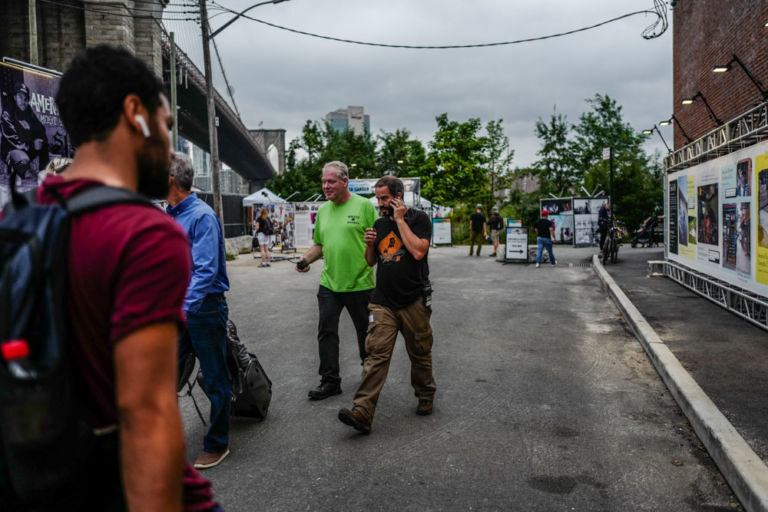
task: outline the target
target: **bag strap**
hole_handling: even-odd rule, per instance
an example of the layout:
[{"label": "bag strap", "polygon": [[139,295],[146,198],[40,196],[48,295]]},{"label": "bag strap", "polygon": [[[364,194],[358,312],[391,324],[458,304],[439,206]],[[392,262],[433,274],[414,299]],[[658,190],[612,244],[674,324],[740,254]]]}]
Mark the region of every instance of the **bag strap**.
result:
[{"label": "bag strap", "polygon": [[104,185],[92,188],[76,195],[66,201],[66,209],[73,215],[77,215],[98,209],[106,206],[118,204],[136,204],[154,207],[153,203],[143,196],[123,188]]}]

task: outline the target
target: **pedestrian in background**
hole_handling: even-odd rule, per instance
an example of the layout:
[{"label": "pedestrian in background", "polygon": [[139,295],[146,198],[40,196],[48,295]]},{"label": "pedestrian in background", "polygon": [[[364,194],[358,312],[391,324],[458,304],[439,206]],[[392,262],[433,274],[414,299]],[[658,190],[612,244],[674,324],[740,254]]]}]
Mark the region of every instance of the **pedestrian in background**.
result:
[{"label": "pedestrian in background", "polygon": [[498,209],[495,205],[492,209],[492,213],[488,221],[488,225],[490,229],[490,235],[491,241],[493,245],[493,253],[489,256],[496,257],[499,244],[499,236],[500,232],[503,228],[503,220],[498,211]]},{"label": "pedestrian in background", "polygon": [[382,215],[365,234],[365,260],[370,267],[377,265],[376,284],[370,304],[370,324],[366,341],[367,357],[352,409],[341,409],[338,414],[339,420],[365,434],[369,433],[379,395],[385,382],[398,332],[402,333],[411,363],[411,382],[418,400],[416,415],[432,414],[436,386],[432,370],[431,289],[427,257],[431,235],[431,222],[424,212],[407,207],[403,202],[403,182],[393,176],[384,176],[374,186]]},{"label": "pedestrian in background", "polygon": [[255,226],[255,230],[261,256],[261,260],[260,267],[270,267],[270,256],[269,251],[270,235],[274,232],[267,208],[263,207],[260,211]]},{"label": "pedestrian in background", "polygon": [[470,231],[470,247],[469,256],[473,256],[473,248],[476,241],[477,244],[477,251],[476,256],[479,256],[483,240],[487,237],[487,224],[486,219],[482,211],[482,205],[477,203],[476,210],[470,217],[469,223]]},{"label": "pedestrian in background", "polygon": [[552,266],[557,265],[553,251],[553,244],[556,240],[553,223],[548,218],[549,214],[547,210],[542,210],[540,219],[535,223],[534,228],[537,235],[537,245],[536,268],[540,267],[542,253],[544,248],[547,250],[550,262]]},{"label": "pedestrian in background", "polygon": [[210,427],[204,438],[202,454],[195,461],[194,468],[205,469],[218,465],[229,453],[229,422],[231,399],[231,385],[225,358],[228,308],[224,293],[229,290],[223,229],[218,217],[211,207],[191,191],[195,171],[191,161],[184,153],[172,152],[167,212],[186,230],[191,245],[192,271],[184,307],[187,319],[187,328],[179,341],[179,363],[183,362],[191,352],[199,361],[206,392],[210,402]]},{"label": "pedestrian in background", "polygon": [[605,241],[607,237],[607,233],[612,223],[611,203],[607,203],[602,205],[598,213],[598,230],[600,238],[600,253],[602,254]]},{"label": "pedestrian in background", "polygon": [[338,160],[325,164],[322,173],[322,189],[328,201],[318,209],[314,234],[314,244],[297,262],[296,271],[307,272],[310,268],[309,264],[323,257],[324,261],[317,298],[319,310],[318,342],[321,384],[308,392],[311,400],[321,400],[342,392],[340,384],[339,347],[338,329],[341,312],[346,307],[355,327],[361,364],[366,358],[365,341],[368,324],[368,306],[374,285],[372,268],[367,265],[365,258],[366,245],[364,238],[366,229],[372,227],[376,217],[375,209],[368,199],[348,191],[348,167]]}]

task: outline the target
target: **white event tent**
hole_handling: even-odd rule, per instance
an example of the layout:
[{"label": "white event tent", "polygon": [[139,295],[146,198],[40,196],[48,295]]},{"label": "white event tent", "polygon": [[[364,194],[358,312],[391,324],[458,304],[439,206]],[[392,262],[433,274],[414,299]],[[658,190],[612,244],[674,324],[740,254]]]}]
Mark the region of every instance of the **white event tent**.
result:
[{"label": "white event tent", "polygon": [[264,204],[287,203],[285,200],[267,188],[265,187],[242,199],[243,207],[251,206],[255,204]]}]

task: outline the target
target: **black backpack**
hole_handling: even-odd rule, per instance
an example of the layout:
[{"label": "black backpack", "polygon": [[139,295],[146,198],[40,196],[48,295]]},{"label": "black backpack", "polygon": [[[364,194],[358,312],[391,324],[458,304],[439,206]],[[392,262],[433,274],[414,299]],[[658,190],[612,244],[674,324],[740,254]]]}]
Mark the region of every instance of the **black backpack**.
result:
[{"label": "black backpack", "polygon": [[267,218],[265,219],[264,220],[264,226],[263,231],[265,235],[273,235],[274,233],[274,228],[271,219]]},{"label": "black backpack", "polygon": [[78,478],[78,462],[83,460],[83,443],[89,442],[90,429],[84,421],[76,388],[77,372],[68,353],[69,321],[66,308],[70,217],[109,205],[124,203],[152,205],[148,200],[125,189],[101,186],[87,190],[66,201],[60,198],[58,204],[42,205],[36,203],[34,190],[24,195],[17,193],[11,185],[12,201],[5,207],[0,224],[0,387],[0,504],[8,510],[53,506]]}]

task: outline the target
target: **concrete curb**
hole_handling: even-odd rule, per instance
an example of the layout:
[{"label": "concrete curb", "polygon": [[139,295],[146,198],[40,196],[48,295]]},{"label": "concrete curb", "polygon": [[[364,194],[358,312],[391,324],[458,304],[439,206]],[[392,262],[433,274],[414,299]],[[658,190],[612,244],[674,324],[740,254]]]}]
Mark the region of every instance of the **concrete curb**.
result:
[{"label": "concrete curb", "polygon": [[592,263],[593,269],[607,289],[609,294],[640,342],[655,368],[690,422],[693,428],[746,510],[768,512],[768,468],[749,446],[686,370],[604,268],[595,254]]}]

